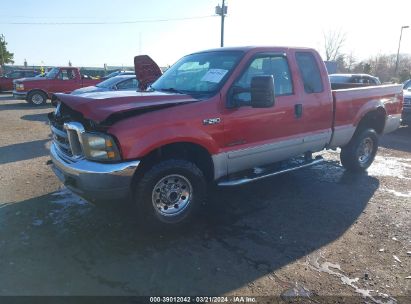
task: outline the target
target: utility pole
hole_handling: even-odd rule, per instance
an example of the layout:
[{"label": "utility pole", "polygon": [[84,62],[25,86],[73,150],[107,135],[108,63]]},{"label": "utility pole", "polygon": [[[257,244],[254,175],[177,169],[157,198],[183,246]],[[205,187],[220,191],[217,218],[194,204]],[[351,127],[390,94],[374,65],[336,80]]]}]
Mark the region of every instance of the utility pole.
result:
[{"label": "utility pole", "polygon": [[222,4],[221,8],[220,5],[216,6],[215,11],[216,14],[221,16],[221,39],[220,46],[223,47],[224,45],[224,20],[225,16],[227,13],[227,7],[225,4],[225,0],[222,0]]},{"label": "utility pole", "polygon": [[395,71],[395,77],[397,74],[398,67],[399,61],[399,57],[401,42],[402,37],[402,33],[403,29],[409,28],[409,26],[402,26],[401,28],[399,42],[397,54],[396,60]]}]

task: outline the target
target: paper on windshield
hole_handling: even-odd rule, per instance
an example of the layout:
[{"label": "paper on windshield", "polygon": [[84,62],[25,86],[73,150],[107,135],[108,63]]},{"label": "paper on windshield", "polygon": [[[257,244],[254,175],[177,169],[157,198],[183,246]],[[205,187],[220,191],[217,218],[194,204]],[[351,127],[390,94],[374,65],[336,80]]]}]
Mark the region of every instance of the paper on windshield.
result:
[{"label": "paper on windshield", "polygon": [[211,69],[202,77],[201,81],[213,82],[214,83],[219,83],[228,71],[229,70],[219,69]]}]

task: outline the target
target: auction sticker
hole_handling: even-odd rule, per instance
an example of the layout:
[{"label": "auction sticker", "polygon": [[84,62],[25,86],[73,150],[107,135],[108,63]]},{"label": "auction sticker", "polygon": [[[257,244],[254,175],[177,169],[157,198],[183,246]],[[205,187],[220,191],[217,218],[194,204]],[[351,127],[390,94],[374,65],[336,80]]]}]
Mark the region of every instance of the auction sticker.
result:
[{"label": "auction sticker", "polygon": [[219,83],[228,71],[229,70],[219,69],[211,69],[202,77],[201,81],[213,82],[214,83]]}]

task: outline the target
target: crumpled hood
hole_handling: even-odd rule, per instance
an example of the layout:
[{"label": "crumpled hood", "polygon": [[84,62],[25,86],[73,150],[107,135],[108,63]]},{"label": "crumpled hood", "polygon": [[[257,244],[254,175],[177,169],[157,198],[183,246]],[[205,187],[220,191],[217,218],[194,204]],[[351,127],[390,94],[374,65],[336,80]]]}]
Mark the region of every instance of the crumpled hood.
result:
[{"label": "crumpled hood", "polygon": [[131,111],[163,107],[194,102],[198,100],[188,95],[180,94],[174,94],[159,92],[114,91],[109,91],[103,92],[88,93],[80,95],[75,95],[59,93],[54,94],[62,103],[74,110],[81,113],[85,118],[90,119],[98,123],[102,122],[112,115]]}]

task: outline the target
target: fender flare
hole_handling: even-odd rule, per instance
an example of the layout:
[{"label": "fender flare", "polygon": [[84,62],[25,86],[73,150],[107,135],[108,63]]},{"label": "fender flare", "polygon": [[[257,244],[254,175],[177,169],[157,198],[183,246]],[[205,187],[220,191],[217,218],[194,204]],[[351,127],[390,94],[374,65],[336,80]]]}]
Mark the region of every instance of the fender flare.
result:
[{"label": "fender flare", "polygon": [[47,96],[47,99],[51,98],[50,97],[48,93],[42,89],[41,89],[36,88],[32,89],[28,91],[26,97],[26,99],[27,101],[30,94],[36,91],[39,91],[43,93]]}]

